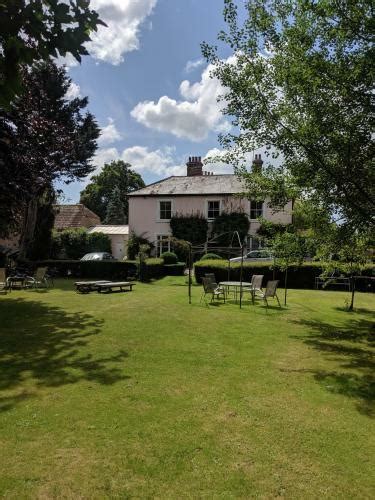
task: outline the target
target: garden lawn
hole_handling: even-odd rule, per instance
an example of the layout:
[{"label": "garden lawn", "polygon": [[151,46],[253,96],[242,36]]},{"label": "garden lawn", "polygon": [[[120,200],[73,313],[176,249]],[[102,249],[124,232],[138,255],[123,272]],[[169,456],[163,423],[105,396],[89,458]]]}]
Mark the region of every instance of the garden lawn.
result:
[{"label": "garden lawn", "polygon": [[0,495],[8,499],[35,498],[295,498],[375,498],[374,458],[375,454],[374,369],[374,295],[362,294],[356,296],[356,311],[350,314],[342,309],[348,296],[346,292],[290,290],[288,309],[272,307],[268,310],[259,302],[254,306],[247,302],[241,311],[234,303],[207,307],[199,302],[201,287],[193,286],[193,304],[188,304],[185,277],[174,277],[147,284],[137,284],[131,293],[76,295],[71,281],[58,281],[54,289],[45,291],[13,291],[0,299]]}]

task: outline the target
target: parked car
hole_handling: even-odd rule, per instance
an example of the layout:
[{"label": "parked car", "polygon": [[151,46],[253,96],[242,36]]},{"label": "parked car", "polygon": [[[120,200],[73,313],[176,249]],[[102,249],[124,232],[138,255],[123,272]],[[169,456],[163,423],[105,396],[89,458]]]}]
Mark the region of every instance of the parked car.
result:
[{"label": "parked car", "polygon": [[94,252],[92,253],[88,253],[83,256],[80,260],[83,261],[106,261],[110,260],[115,261],[117,260],[111,254],[107,252]]},{"label": "parked car", "polygon": [[[244,262],[269,261],[273,261],[273,256],[270,250],[266,249],[260,249],[258,250],[253,250],[244,255]],[[241,262],[241,256],[233,258],[229,260],[231,261],[229,262]]]}]

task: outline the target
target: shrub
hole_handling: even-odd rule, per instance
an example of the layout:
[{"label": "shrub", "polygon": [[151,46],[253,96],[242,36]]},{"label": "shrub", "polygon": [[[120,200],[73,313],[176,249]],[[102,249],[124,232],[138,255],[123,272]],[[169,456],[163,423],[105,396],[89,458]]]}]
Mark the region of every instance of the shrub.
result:
[{"label": "shrub", "polygon": [[208,253],[204,255],[203,255],[200,260],[202,261],[207,260],[222,260],[224,259],[220,256],[214,253]]},{"label": "shrub", "polygon": [[69,229],[53,234],[52,245],[52,256],[55,257],[73,259],[80,259],[84,254],[92,252],[111,252],[111,242],[108,235],[99,232],[91,233],[89,234],[86,229],[82,228],[76,229]]},{"label": "shrub", "polygon": [[188,241],[179,239],[172,237],[171,240],[171,247],[174,253],[176,253],[179,262],[184,262],[186,263],[188,259],[190,248],[190,246]]},{"label": "shrub", "polygon": [[212,231],[212,235],[216,237],[216,240],[219,246],[224,246],[226,247],[231,245],[238,246],[239,244],[238,239],[234,232],[237,231],[242,242],[248,234],[250,224],[247,215],[241,212],[233,212],[231,213],[223,213],[216,217],[213,223]]},{"label": "shrub", "polygon": [[164,264],[176,264],[178,261],[177,255],[173,252],[165,252],[161,254],[161,259],[163,259]]},{"label": "shrub", "polygon": [[171,218],[170,222],[170,226],[172,231],[172,235],[176,238],[186,240],[194,244],[198,244],[202,243],[206,241],[208,228],[208,224],[207,220],[200,214],[192,214],[188,216],[180,215],[177,214]]},{"label": "shrub", "polygon": [[143,235],[139,236],[135,234],[137,233],[131,232],[128,242],[128,252],[127,254],[129,259],[132,260],[136,259],[136,258],[139,253],[141,244],[142,245],[149,245],[151,251],[152,247],[153,249],[153,244],[146,239]]}]

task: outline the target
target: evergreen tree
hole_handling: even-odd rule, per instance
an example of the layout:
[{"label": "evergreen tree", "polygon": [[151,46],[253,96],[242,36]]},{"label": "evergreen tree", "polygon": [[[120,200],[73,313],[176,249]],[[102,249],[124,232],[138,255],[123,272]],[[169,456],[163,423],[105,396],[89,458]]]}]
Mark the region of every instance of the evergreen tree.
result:
[{"label": "evergreen tree", "polygon": [[[9,111],[0,111],[2,122],[8,125],[8,132],[11,148],[2,148],[2,159],[5,166],[13,165],[13,169],[2,168],[2,181],[11,194],[8,203],[13,203],[14,211],[10,215],[8,222],[9,226],[16,216],[20,217],[19,209],[24,208],[22,216],[23,223],[21,239],[21,256],[26,256],[26,249],[32,245],[37,216],[38,200],[58,179],[68,182],[83,178],[95,169],[90,161],[97,147],[96,140],[99,135],[99,129],[92,114],[81,114],[88,102],[87,98],[77,98],[70,101],[66,100],[66,94],[71,82],[64,68],[58,68],[53,62],[40,62],[33,66],[31,70],[23,69],[23,81],[24,93],[13,102]],[[0,213],[7,202],[6,197],[0,196]]]},{"label": "evergreen tree", "polygon": [[112,192],[108,205],[104,222],[106,224],[121,225],[126,223],[126,219],[122,197],[119,187],[115,187]]},{"label": "evergreen tree", "polygon": [[145,183],[140,175],[130,168],[130,164],[126,163],[122,160],[118,160],[105,165],[100,173],[92,177],[91,181],[81,193],[80,202],[86,206],[99,216],[101,220],[105,220],[107,213],[107,208],[114,189],[118,187],[120,191],[126,223],[128,218],[128,194],[145,186]]}]

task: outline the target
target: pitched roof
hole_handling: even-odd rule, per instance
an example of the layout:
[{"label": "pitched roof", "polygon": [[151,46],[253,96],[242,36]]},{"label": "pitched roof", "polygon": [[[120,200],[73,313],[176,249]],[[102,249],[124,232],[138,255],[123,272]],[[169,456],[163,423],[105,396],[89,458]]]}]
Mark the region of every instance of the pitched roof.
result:
[{"label": "pitched roof", "polygon": [[99,232],[106,234],[112,235],[116,234],[125,235],[129,234],[129,226],[127,225],[98,225],[91,227],[88,229],[88,233]]},{"label": "pitched roof", "polygon": [[54,228],[59,230],[69,228],[89,227],[101,223],[100,218],[92,211],[82,204],[76,204],[72,205],[55,205],[56,215],[55,217]]},{"label": "pitched roof", "polygon": [[175,195],[179,196],[183,195],[187,196],[192,195],[211,195],[234,194],[243,192],[245,188],[243,184],[235,174],[221,174],[219,175],[185,176],[172,176],[160,181],[156,182],[129,194],[129,196],[171,196]]}]

